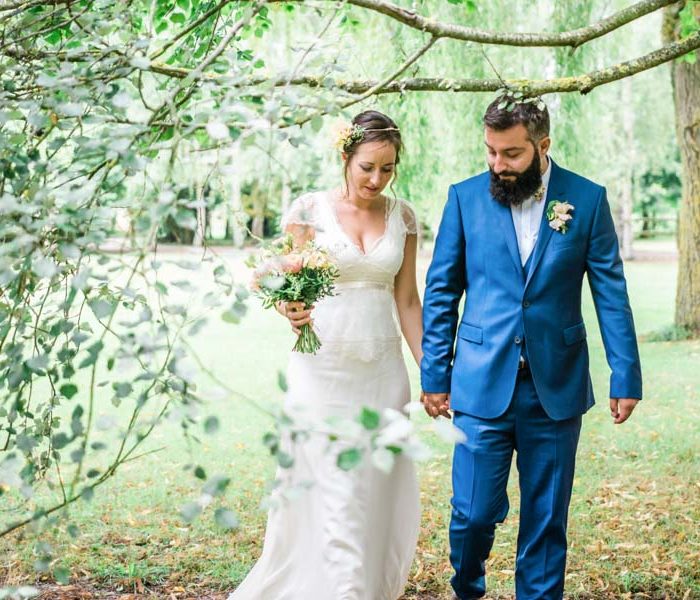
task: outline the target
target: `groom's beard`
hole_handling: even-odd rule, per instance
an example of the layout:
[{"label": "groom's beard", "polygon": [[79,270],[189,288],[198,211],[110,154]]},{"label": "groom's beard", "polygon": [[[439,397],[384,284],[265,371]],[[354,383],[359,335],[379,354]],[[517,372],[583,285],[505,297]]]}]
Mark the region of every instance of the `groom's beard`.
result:
[{"label": "groom's beard", "polygon": [[539,154],[535,152],[531,163],[525,171],[521,173],[509,171],[505,171],[500,174],[503,176],[514,176],[515,180],[507,180],[501,179],[489,166],[490,176],[490,191],[493,197],[501,204],[507,207],[520,205],[534,194],[539,189],[542,184],[541,163],[540,164]]}]

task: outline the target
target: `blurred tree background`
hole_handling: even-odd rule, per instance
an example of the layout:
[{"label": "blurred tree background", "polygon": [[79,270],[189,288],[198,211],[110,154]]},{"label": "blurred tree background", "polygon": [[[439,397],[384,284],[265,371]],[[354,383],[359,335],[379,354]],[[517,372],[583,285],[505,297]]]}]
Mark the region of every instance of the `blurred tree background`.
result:
[{"label": "blurred tree background", "polygon": [[[421,219],[428,254],[449,184],[485,170],[481,116],[497,90],[505,87],[525,97],[541,93],[551,112],[554,160],[608,187],[624,254],[630,260],[639,241],[679,239],[680,258],[675,325],[668,339],[700,334],[700,122],[699,3],[664,0],[540,0],[533,2],[458,0],[379,1],[103,0],[2,0],[0,6],[0,500],[4,500],[0,538],[58,527],[77,537],[75,524],[57,517],[79,500],[87,500],[125,465],[156,450],[149,441],[166,422],[177,424],[189,448],[220,429],[221,419],[211,397],[242,397],[206,366],[193,341],[213,321],[237,325],[247,312],[245,281],[217,251],[220,247],[246,248],[279,232],[279,219],[291,200],[304,191],[338,185],[342,166],[327,134],[333,121],[370,107],[386,112],[399,123],[406,145],[395,192],[413,203]],[[197,501],[181,508],[189,522],[213,503],[217,524],[229,529],[236,521],[222,500],[231,478],[205,472],[195,457],[185,467],[203,486]],[[70,576],[48,541],[34,547],[34,566],[63,582]],[[244,399],[279,429],[280,417],[261,400]],[[13,589],[5,594],[20,597],[33,591]],[[163,258],[176,245],[174,261]]]}]

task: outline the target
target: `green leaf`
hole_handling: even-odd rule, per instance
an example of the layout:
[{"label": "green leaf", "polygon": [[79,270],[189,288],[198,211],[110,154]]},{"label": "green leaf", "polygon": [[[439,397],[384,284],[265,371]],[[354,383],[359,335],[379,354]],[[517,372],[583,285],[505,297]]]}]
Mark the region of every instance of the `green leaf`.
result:
[{"label": "green leaf", "polygon": [[235,324],[240,324],[240,317],[229,309],[225,311],[221,314],[222,320],[228,323]]},{"label": "green leaf", "polygon": [[231,479],[221,475],[215,475],[208,480],[202,488],[203,492],[212,496],[217,496],[223,493],[227,488],[230,483]]},{"label": "green leaf", "polygon": [[263,437],[263,444],[269,449],[271,454],[275,454],[278,450],[279,446],[279,437],[275,433],[267,432]]},{"label": "green leaf", "polygon": [[104,347],[104,342],[98,341],[87,349],[88,355],[79,365],[79,368],[84,368],[95,364],[100,353]]},{"label": "green leaf", "polygon": [[66,433],[61,432],[57,434],[52,437],[52,445],[55,450],[60,450],[65,447],[70,443],[70,439]]},{"label": "green leaf", "polygon": [[277,456],[277,460],[280,467],[285,469],[293,467],[294,462],[294,458],[287,453],[282,451],[278,451]]},{"label": "green leaf", "polygon": [[51,278],[58,272],[58,268],[55,262],[49,258],[44,257],[34,261],[32,265],[32,270],[38,277],[43,278]]},{"label": "green leaf", "polygon": [[78,448],[78,449],[73,450],[70,454],[71,461],[75,463],[79,463],[84,459],[85,453],[83,449],[82,448]]},{"label": "green leaf", "polygon": [[57,582],[61,584],[66,585],[70,582],[70,571],[68,568],[61,566],[54,568],[54,577]]},{"label": "green leaf", "polygon": [[236,529],[239,525],[239,523],[235,513],[232,510],[224,508],[220,508],[215,511],[215,521],[218,526],[226,530],[231,530]]},{"label": "green leaf", "polygon": [[278,371],[278,373],[277,384],[280,390],[285,393],[288,391],[288,385],[286,375],[283,371]]},{"label": "green leaf", "polygon": [[78,390],[78,386],[72,383],[64,384],[60,387],[60,393],[67,398],[71,399],[77,394]]},{"label": "green leaf", "polygon": [[128,396],[133,391],[133,387],[131,383],[127,382],[113,382],[112,387],[116,394],[117,398],[124,398]]},{"label": "green leaf", "polygon": [[373,410],[366,407],[363,407],[360,415],[359,420],[365,429],[369,430],[373,430],[378,428],[380,423],[380,414],[376,411]]},{"label": "green leaf", "polygon": [[344,471],[349,471],[358,465],[362,459],[362,451],[358,448],[349,448],[351,449],[344,450],[337,456],[337,466]]},{"label": "green leaf", "polygon": [[323,120],[321,116],[317,115],[311,119],[310,124],[310,125],[312,129],[315,133],[319,133],[323,126]]},{"label": "green leaf", "polygon": [[205,421],[204,425],[204,429],[207,434],[214,434],[219,430],[220,426],[219,419],[215,416],[209,416]]},{"label": "green leaf", "polygon": [[61,41],[62,35],[60,29],[56,29],[45,35],[44,38],[45,41],[52,45],[56,45]]},{"label": "green leaf", "polygon": [[199,466],[197,466],[194,471],[194,476],[201,480],[206,480],[207,476],[206,477],[206,472],[203,467]]},{"label": "green leaf", "polygon": [[113,303],[101,298],[96,298],[89,301],[88,300],[88,304],[97,318],[101,319],[109,317],[112,313],[115,307]]},{"label": "green leaf", "polygon": [[183,519],[188,523],[192,523],[202,512],[202,508],[199,503],[195,502],[190,502],[180,507],[180,514]]},{"label": "green leaf", "polygon": [[32,371],[36,373],[46,370],[48,367],[49,358],[48,354],[42,354],[27,360],[26,363],[27,367]]}]

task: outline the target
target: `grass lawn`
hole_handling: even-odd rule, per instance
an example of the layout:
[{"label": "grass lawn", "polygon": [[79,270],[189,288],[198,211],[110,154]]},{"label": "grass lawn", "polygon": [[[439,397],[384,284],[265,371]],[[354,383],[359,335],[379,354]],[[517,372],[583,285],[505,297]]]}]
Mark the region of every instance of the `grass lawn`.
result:
[{"label": "grass lawn", "polygon": [[[628,424],[613,427],[607,407],[608,370],[590,298],[586,297],[585,310],[597,404],[584,419],[570,519],[570,547],[567,590],[570,598],[700,598],[700,350],[699,342],[641,343],[646,397]],[[147,447],[167,449],[128,464],[89,501],[72,506],[69,518],[82,532],[76,540],[58,529],[52,537],[63,564],[70,568],[73,578],[113,590],[135,593],[150,589],[167,590],[167,598],[203,598],[206,592],[230,590],[241,580],[260,551],[266,517],[258,506],[275,468],[260,440],[269,427],[266,417],[239,398],[211,399],[211,410],[219,415],[222,427],[215,435],[201,435],[202,444],[187,444],[177,423],[167,423],[155,431]],[[276,381],[294,339],[286,324],[276,315],[253,307],[237,327],[215,319],[191,342],[209,368],[233,388],[265,405],[282,400]],[[424,522],[406,598],[447,598],[449,574],[447,531],[450,490],[450,448],[436,437],[426,434],[435,455],[420,467]],[[672,324],[675,283],[675,262],[630,262],[626,267],[638,333],[643,334]],[[199,487],[193,476],[182,468],[187,463],[202,465],[209,474],[224,473],[233,481],[223,502],[237,511],[241,523],[237,531],[225,532],[215,526],[211,511],[189,526],[179,518],[178,508],[195,496]],[[509,490],[511,514],[500,528],[488,567],[491,598],[512,596],[513,567],[518,520],[517,472],[513,470]],[[26,530],[0,541],[0,585],[34,581],[32,532]],[[7,506],[0,506],[0,526],[12,520]],[[418,390],[418,368],[409,364],[414,393]],[[240,273],[240,257],[231,251],[231,262]],[[419,269],[427,268],[427,257],[422,258]]]}]

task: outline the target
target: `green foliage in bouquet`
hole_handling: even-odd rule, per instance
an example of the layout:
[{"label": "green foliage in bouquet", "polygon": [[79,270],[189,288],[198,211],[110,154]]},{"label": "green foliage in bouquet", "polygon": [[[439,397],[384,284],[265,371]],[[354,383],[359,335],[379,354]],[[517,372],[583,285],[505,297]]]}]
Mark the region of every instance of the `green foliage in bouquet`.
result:
[{"label": "green foliage in bouquet", "polygon": [[[295,246],[293,236],[288,234],[271,243],[260,255],[252,258],[248,265],[255,268],[251,285],[252,289],[263,301],[263,307],[270,308],[281,302],[303,302],[306,307],[311,307],[321,298],[334,295],[334,282],[339,274],[337,266],[327,251],[321,248],[310,240],[300,247]],[[315,354],[321,346],[320,340],[309,323],[301,326],[301,332],[294,347],[294,351]]]}]

